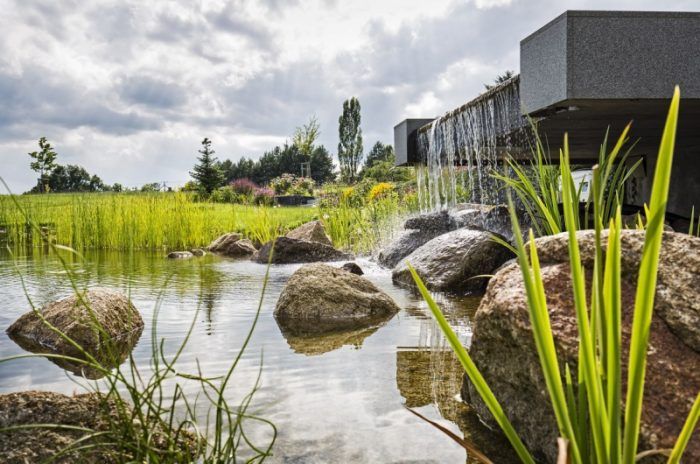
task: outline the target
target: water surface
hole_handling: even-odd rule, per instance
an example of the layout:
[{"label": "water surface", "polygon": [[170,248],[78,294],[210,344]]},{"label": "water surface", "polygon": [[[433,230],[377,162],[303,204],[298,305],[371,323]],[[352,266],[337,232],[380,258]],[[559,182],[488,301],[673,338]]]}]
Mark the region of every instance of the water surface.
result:
[{"label": "water surface", "polygon": [[[285,338],[273,317],[274,306],[286,281],[299,265],[272,266],[259,321],[228,393],[234,403],[252,388],[260,372],[262,385],[254,398],[252,410],[275,423],[279,432],[270,463],[465,463],[466,452],[441,433],[409,413],[403,405],[409,406],[462,436],[466,435],[489,454],[508,446],[496,435],[486,429],[457,397],[463,373],[444,343],[423,302],[410,292],[392,285],[389,272],[364,259],[358,261],[368,278],[394,298],[403,310],[381,327],[334,336],[305,339]],[[147,253],[86,252],[83,261],[67,254],[68,264],[81,285],[102,286],[127,292],[143,315],[146,327],[132,354],[139,366],[149,367],[153,310],[161,300],[157,326],[158,338],[166,338],[166,351],[174,351],[195,318],[193,333],[178,368],[194,373],[197,359],[205,375],[222,375],[236,356],[254,318],[258,306],[266,265],[209,256],[197,259],[176,261]],[[58,257],[36,251],[21,257],[0,253],[0,327],[5,328],[30,308],[19,276],[23,276],[27,294],[38,306],[70,294],[70,282]],[[43,357],[0,363],[0,393],[31,389],[56,391],[69,394],[81,389],[80,383],[86,380],[66,372]],[[470,330],[469,320],[479,301],[474,297],[449,298],[443,296],[439,299],[465,344],[469,344]],[[3,330],[0,334],[0,358],[20,354],[24,351],[7,337]],[[249,433],[262,444],[270,437],[268,429],[259,428]]]}]

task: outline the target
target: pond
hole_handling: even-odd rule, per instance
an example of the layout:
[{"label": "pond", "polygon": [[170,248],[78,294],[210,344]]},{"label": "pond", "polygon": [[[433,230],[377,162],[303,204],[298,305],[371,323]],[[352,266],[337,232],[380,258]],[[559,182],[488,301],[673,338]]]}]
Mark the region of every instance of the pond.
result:
[{"label": "pond", "polygon": [[[409,406],[461,436],[467,436],[485,451],[498,454],[508,447],[499,435],[487,430],[458,398],[462,372],[430,316],[426,305],[415,294],[392,285],[390,273],[368,260],[359,259],[366,277],[393,297],[403,310],[383,326],[340,336],[301,339],[283,336],[273,316],[274,306],[286,281],[299,265],[272,266],[259,321],[250,344],[236,370],[228,396],[240,398],[252,389],[260,373],[261,386],[254,397],[252,408],[256,414],[273,421],[279,432],[270,463],[363,463],[368,462],[461,463],[467,462],[466,452],[439,431],[409,413],[404,406]],[[236,356],[256,314],[266,267],[247,261],[236,261],[210,256],[189,260],[171,260],[149,253],[90,252],[79,259],[69,256],[69,265],[81,285],[108,287],[128,293],[144,318],[146,327],[132,354],[137,364],[148,370],[154,309],[160,300],[157,338],[166,338],[166,351],[174,351],[194,319],[194,330],[178,367],[184,372],[195,372],[197,359],[203,372],[210,376],[223,374]],[[23,276],[27,294],[38,306],[71,294],[69,278],[57,257],[36,251],[22,257],[0,254],[0,328],[0,358],[26,353],[3,333],[5,328],[30,307],[19,275]],[[89,382],[66,371],[44,358],[19,359],[0,364],[0,393],[25,390],[49,390],[68,394],[81,390],[81,383]],[[466,345],[470,339],[470,319],[478,304],[478,297],[440,297],[440,303]],[[253,439],[263,445],[269,438],[269,428],[252,431]]]}]

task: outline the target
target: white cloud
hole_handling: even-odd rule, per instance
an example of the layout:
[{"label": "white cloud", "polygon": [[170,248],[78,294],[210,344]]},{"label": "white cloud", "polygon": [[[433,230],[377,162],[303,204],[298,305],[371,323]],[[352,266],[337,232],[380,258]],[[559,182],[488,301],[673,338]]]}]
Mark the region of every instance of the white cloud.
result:
[{"label": "white cloud", "polygon": [[[391,143],[393,126],[406,117],[432,117],[460,105],[482,92],[483,84],[507,69],[518,70],[518,41],[566,9],[609,8],[609,0],[434,0],[362,0],[343,2],[336,0],[266,0],[148,1],[6,0],[0,20],[3,39],[0,43],[0,174],[15,191],[25,191],[35,183],[26,153],[35,149],[37,138],[47,136],[57,149],[60,163],[80,163],[109,182],[137,185],[152,181],[186,182],[201,138],[210,137],[220,158],[256,157],[289,137],[294,128],[316,113],[321,123],[321,140],[333,153],[337,144],[337,121],[343,99],[357,95],[363,107],[363,130],[368,148],[378,139]],[[693,9],[692,1],[619,0],[613,7],[633,9]]]}]

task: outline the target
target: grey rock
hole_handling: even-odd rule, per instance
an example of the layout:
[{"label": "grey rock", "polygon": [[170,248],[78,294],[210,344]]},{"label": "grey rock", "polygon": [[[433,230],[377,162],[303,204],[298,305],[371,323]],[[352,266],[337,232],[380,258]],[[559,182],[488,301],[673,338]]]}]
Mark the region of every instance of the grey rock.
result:
[{"label": "grey rock", "polygon": [[[140,336],[144,325],[142,318],[138,311],[124,294],[107,289],[95,288],[86,292],[83,298],[87,303],[89,309],[74,295],[48,304],[39,310],[44,319],[73,340],[105,366],[113,367],[115,357],[120,362],[124,360]],[[34,311],[29,311],[18,318],[7,330],[7,334],[24,349],[32,352],[58,354],[84,359],[84,354],[61,336],[48,327]],[[90,369],[81,363],[75,364],[59,359],[50,358],[58,365],[75,373],[90,378],[97,378],[103,375],[99,370]]]},{"label": "grey rock", "polygon": [[175,251],[168,253],[167,258],[170,259],[187,259],[191,258],[195,255],[189,251]]},{"label": "grey rock", "polygon": [[250,240],[242,238],[242,235],[237,233],[229,233],[221,236],[215,240],[209,245],[208,250],[211,252],[228,257],[235,258],[240,258],[254,255],[257,250],[254,245]]},{"label": "grey rock", "polygon": [[392,272],[392,278],[395,283],[415,287],[414,281],[407,267],[407,262],[411,264],[429,289],[440,291],[480,291],[485,287],[487,279],[473,277],[489,274],[512,256],[509,250],[493,241],[490,233],[482,231],[464,229],[460,229],[439,236],[431,240],[406,257],[403,261],[396,266]]},{"label": "grey rock", "polygon": [[379,324],[386,321],[400,310],[392,299],[367,279],[335,267],[319,263],[303,265],[290,278],[280,296],[273,315],[285,332],[295,334],[314,334],[353,330]]},{"label": "grey rock", "polygon": [[194,248],[196,249],[191,249],[190,252],[193,255],[197,257],[202,257],[206,255],[206,251],[202,249],[198,248]]},{"label": "grey rock", "polygon": [[342,269],[357,275],[363,275],[364,273],[360,266],[353,262],[349,262],[342,265],[341,268]]},{"label": "grey rock", "polygon": [[441,232],[415,230],[402,230],[393,241],[379,251],[377,258],[378,262],[384,267],[393,268],[404,258],[421,246],[437,236],[441,234]]},{"label": "grey rock", "polygon": [[[662,244],[654,310],[650,332],[650,349],[648,354],[640,449],[671,448],[695,397],[700,389],[700,298],[700,239],[683,234],[666,232]],[[489,283],[487,291],[475,315],[470,354],[526,445],[537,454],[537,458],[546,462],[556,462],[556,440],[558,433],[540,366],[530,324],[526,296],[519,267],[515,262],[499,270]],[[568,364],[573,373],[577,372],[578,333],[572,294],[567,234],[536,239],[555,344],[561,365]],[[623,322],[622,327],[623,365],[626,365],[633,316],[637,274],[644,241],[644,231],[622,230],[622,294]],[[486,423],[495,426],[493,418],[469,381],[464,382],[463,395]],[[595,252],[593,231],[582,231],[577,234],[583,263],[590,274]],[[700,462],[700,437],[696,435],[689,444],[684,458],[689,462]]]},{"label": "grey rock", "polygon": [[[255,261],[264,264],[269,262],[274,264],[305,263],[324,261],[336,261],[353,259],[352,255],[340,251],[330,246],[317,242],[313,242],[285,237],[278,237],[278,238],[263,245],[254,258]],[[270,261],[270,255],[272,252],[272,260]]]},{"label": "grey rock", "polygon": [[417,229],[426,232],[432,232],[436,234],[447,232],[454,229],[452,218],[447,210],[443,210],[441,211],[421,214],[406,220],[404,224],[404,229],[409,230]]},{"label": "grey rock", "polygon": [[330,238],[326,233],[322,221],[316,220],[304,224],[292,230],[286,234],[286,237],[294,239],[303,240],[320,243],[329,246],[334,246]]}]

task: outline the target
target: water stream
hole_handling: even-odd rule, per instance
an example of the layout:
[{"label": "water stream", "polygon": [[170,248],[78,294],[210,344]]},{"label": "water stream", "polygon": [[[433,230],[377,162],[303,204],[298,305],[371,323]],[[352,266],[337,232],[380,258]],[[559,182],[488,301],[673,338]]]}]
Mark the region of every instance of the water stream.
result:
[{"label": "water stream", "polygon": [[433,121],[429,126],[419,129],[417,144],[422,163],[417,167],[419,200],[422,211],[435,211],[448,208],[459,202],[494,204],[505,201],[490,173],[499,169],[498,158],[509,151],[516,143],[522,145],[522,138],[527,136],[528,121],[520,113],[519,75],[506,82],[488,91],[468,104]]}]

